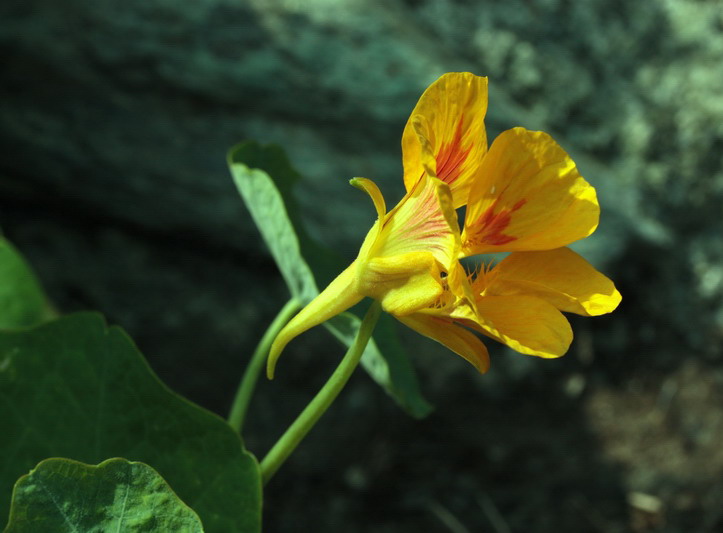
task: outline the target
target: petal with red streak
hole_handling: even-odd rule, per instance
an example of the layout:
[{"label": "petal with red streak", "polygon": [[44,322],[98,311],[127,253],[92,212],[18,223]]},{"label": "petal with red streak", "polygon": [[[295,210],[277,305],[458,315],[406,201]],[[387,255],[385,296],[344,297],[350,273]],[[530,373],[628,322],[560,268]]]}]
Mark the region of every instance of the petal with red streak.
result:
[{"label": "petal with red streak", "polygon": [[476,175],[481,161],[487,151],[487,142],[484,120],[487,108],[487,78],[476,76],[470,73],[449,73],[442,76],[425,91],[412,112],[403,133],[402,142],[405,187],[410,191],[424,172],[436,176],[451,187],[455,209],[466,204],[470,185]]},{"label": "petal with red streak", "polygon": [[451,269],[456,262],[461,244],[456,212],[453,207],[449,187],[438,179],[426,174],[393,210],[387,214],[374,243],[365,250],[366,258],[359,257],[363,260],[373,257],[386,257],[420,251],[431,253],[445,270]]},{"label": "petal with red streak", "polygon": [[594,189],[580,175],[573,161],[548,134],[515,128],[504,132],[494,141],[481,166],[479,177],[470,191],[463,235],[463,255],[470,255],[503,251],[528,251],[558,248],[588,236],[596,229],[599,217],[599,207]]}]

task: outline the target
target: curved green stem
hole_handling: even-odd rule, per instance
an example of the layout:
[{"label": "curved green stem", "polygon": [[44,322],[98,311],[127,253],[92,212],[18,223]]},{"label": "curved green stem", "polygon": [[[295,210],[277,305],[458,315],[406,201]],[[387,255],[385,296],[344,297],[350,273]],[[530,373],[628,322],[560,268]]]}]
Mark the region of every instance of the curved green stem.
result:
[{"label": "curved green stem", "polygon": [[292,298],[283,307],[269,327],[256,348],[239,384],[228,419],[228,424],[238,432],[241,431],[254,389],[269,352],[272,342],[283,327],[302,306],[299,300]]},{"label": "curved green stem", "polygon": [[263,459],[260,465],[263,483],[266,484],[315,424],[336,398],[349,379],[359,362],[379,317],[381,309],[380,303],[375,301],[368,310],[353,343],[334,372],[326,383]]}]

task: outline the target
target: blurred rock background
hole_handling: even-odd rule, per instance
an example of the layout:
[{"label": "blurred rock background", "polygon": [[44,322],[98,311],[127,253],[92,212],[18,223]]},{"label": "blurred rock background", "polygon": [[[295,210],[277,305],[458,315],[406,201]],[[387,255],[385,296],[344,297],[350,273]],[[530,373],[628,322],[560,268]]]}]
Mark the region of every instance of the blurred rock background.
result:
[{"label": "blurred rock background", "polygon": [[[578,338],[566,358],[546,362],[495,349],[491,373],[483,377],[436,345],[402,331],[435,413],[422,422],[409,419],[360,371],[340,399],[269,487],[265,508],[266,531],[487,531],[502,532],[617,531],[714,532],[723,529],[723,411],[723,46],[723,4],[718,0],[571,1],[353,0],[219,0],[169,1],[7,0],[0,5],[0,227],[31,261],[55,303],[63,310],[98,309],[130,332],[157,372],[172,388],[222,415],[226,413],[246,357],[287,293],[227,173],[225,151],[246,138],[282,145],[306,180],[296,193],[312,235],[350,260],[374,217],[370,202],[347,184],[351,176],[375,178],[392,202],[402,194],[400,138],[406,119],[423,89],[443,72],[465,70],[490,77],[489,138],[516,124],[549,132],[572,154],[584,176],[598,188],[604,213],[599,231],[577,248],[615,280],[624,296],[623,306],[611,317],[572,321]],[[324,380],[342,351],[320,330],[299,338],[281,363],[278,380],[260,385],[246,445],[260,456]]]}]

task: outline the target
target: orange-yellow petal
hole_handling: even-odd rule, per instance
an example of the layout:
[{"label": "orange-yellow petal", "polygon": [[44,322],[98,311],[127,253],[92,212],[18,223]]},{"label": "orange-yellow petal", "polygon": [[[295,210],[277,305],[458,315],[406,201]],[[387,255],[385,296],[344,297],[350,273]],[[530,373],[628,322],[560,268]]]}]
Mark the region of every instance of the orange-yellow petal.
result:
[{"label": "orange-yellow petal", "polygon": [[396,207],[387,214],[372,246],[363,247],[363,252],[359,256],[360,262],[372,257],[389,257],[414,252],[430,252],[445,270],[451,268],[456,262],[461,244],[456,212],[453,207],[451,194],[448,186],[437,178],[425,174],[422,179],[409,191]]},{"label": "orange-yellow petal", "polygon": [[309,329],[348,309],[360,301],[364,297],[356,290],[356,265],[353,263],[336,278],[314,299],[289,321],[279,333],[272,344],[267,363],[267,374],[269,379],[273,379],[276,362],[285,346],[294,338]]},{"label": "orange-yellow petal", "polygon": [[444,74],[424,92],[411,114],[403,133],[402,142],[405,187],[410,191],[425,171],[439,178],[450,186],[454,200],[454,207],[458,208],[466,203],[470,184],[487,149],[487,142],[484,122],[488,98],[487,78],[464,72]]},{"label": "orange-yellow petal", "polygon": [[463,252],[464,256],[503,251],[522,251],[547,250],[561,247],[591,234],[598,225],[599,207],[594,189],[580,175],[573,161],[563,149],[546,133],[529,131],[523,128],[515,128],[504,132],[494,141],[481,166],[479,176],[470,191],[463,236]]},{"label": "orange-yellow petal", "polygon": [[468,361],[481,373],[485,373],[489,368],[489,357],[487,349],[477,336],[463,327],[455,324],[450,318],[433,316],[429,314],[416,313],[411,315],[398,318],[402,323],[419,333],[442,344]]},{"label": "orange-yellow petal", "polygon": [[572,330],[569,323],[559,310],[546,301],[528,295],[509,295],[507,296],[482,296],[477,301],[478,317],[463,313],[457,318],[464,323],[522,353],[547,358],[559,357],[566,352],[573,338]]},{"label": "orange-yellow petal", "polygon": [[621,301],[621,296],[611,280],[598,271],[582,257],[567,247],[547,251],[527,252],[513,252],[492,269],[488,291],[494,294],[506,294],[523,293],[546,300],[560,310],[586,316],[594,316],[612,312]]}]

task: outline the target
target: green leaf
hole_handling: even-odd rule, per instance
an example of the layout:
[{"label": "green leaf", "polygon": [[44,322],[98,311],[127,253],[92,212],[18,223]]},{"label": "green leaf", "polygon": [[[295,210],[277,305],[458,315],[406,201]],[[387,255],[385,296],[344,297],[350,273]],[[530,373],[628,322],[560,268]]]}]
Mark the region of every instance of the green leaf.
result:
[{"label": "green leaf", "polygon": [[228,157],[230,164],[241,164],[250,169],[256,169],[264,171],[268,176],[280,195],[284,205],[288,219],[298,239],[301,251],[301,256],[310,267],[317,282],[325,284],[335,278],[345,265],[342,257],[334,251],[320,244],[309,236],[302,221],[299,208],[293,193],[294,187],[304,179],[292,166],[282,148],[276,145],[261,145],[254,141],[245,141],[230,149]]},{"label": "green leaf", "polygon": [[[376,341],[382,339],[386,342],[391,343],[398,342],[395,335],[388,335],[388,329],[392,326],[390,317],[382,315],[374,332],[374,336],[367,345],[361,359],[361,364],[373,379],[388,392],[397,403],[411,415],[417,418],[422,418],[428,415],[433,408],[422,396],[417,379],[408,357],[400,346],[394,346],[389,350],[385,350],[383,356]],[[332,318],[324,324],[338,339],[348,346],[352,343],[361,324],[361,320],[355,315],[351,313],[343,313]]]},{"label": "green leaf", "polygon": [[159,474],[148,465],[119,458],[109,459],[96,466],[62,458],[51,458],[43,461],[28,474],[20,478],[15,486],[9,521],[5,533],[35,533],[43,531],[58,533],[75,532],[101,533],[110,531],[137,532],[156,531],[160,532],[203,533],[203,528],[197,514],[183,503]]},{"label": "green leaf", "polygon": [[[311,300],[318,292],[313,273],[322,279],[332,280],[346,265],[334,252],[311,239],[305,230],[297,211],[291,188],[303,178],[292,167],[282,149],[276,146],[262,146],[252,140],[238,144],[229,151],[228,159],[232,174],[245,202],[279,266],[292,294],[305,303]],[[390,394],[398,404],[414,417],[420,418],[432,411],[431,405],[422,396],[415,373],[408,356],[398,340],[391,320],[383,316],[379,323],[388,325],[380,334],[379,326],[373,337],[383,343],[381,352],[373,342],[362,359],[362,364],[372,378]],[[349,313],[324,324],[346,345],[351,346],[361,320],[353,314]],[[285,243],[291,243],[289,249],[285,249]]]},{"label": "green leaf", "polygon": [[11,329],[32,326],[52,318],[55,314],[52,309],[30,268],[16,249],[5,239],[0,236],[0,329]]},{"label": "green leaf", "polygon": [[260,531],[261,491],[260,472],[255,458],[244,450],[240,437],[220,418],[173,393],[158,380],[128,336],[119,327],[108,327],[98,313],[77,313],[26,331],[0,332],[0,449],[0,516],[6,516],[12,482],[46,457],[66,457],[94,465],[110,457],[122,457],[150,465],[166,479],[182,500],[198,513],[207,533],[256,532]]},{"label": "green leaf", "polygon": [[305,303],[311,300],[318,292],[312,271],[302,256],[298,239],[287,213],[283,199],[273,181],[265,171],[247,166],[243,159],[249,147],[246,143],[232,148],[228,155],[228,163],[235,183],[281,272],[292,295]]}]

